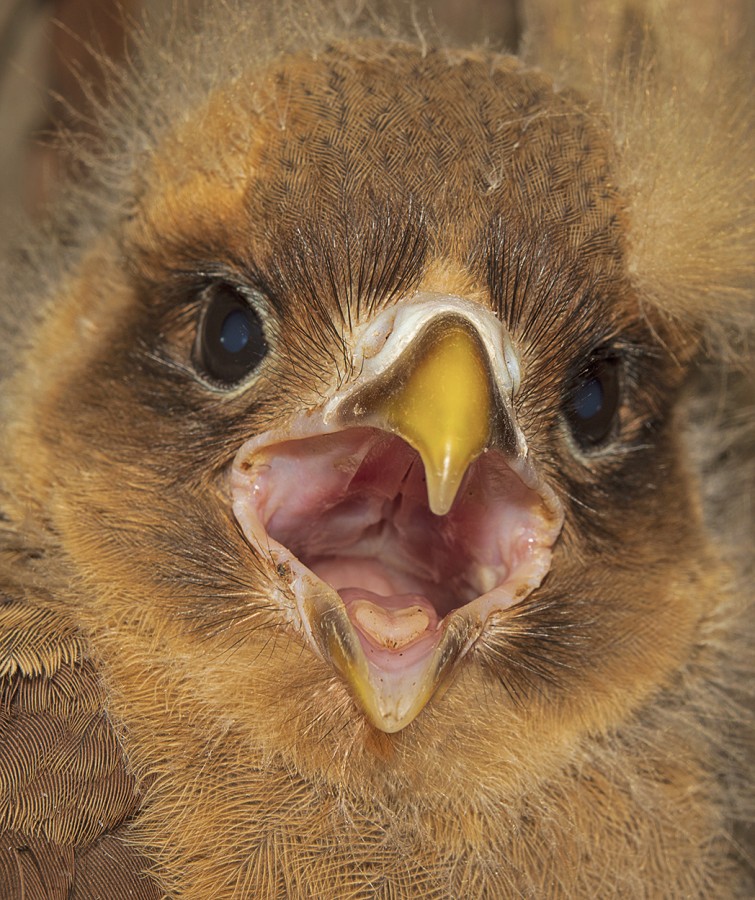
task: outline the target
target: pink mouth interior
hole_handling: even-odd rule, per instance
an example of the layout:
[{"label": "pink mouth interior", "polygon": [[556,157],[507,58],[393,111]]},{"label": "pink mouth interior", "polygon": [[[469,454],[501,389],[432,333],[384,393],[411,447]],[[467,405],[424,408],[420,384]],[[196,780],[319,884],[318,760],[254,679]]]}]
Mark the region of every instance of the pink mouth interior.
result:
[{"label": "pink mouth interior", "polygon": [[[469,469],[448,515],[438,517],[429,510],[423,466],[418,454],[400,438],[373,428],[359,428],[269,445],[248,463],[255,515],[271,539],[289,549],[300,562],[339,593],[358,632],[365,652],[378,664],[391,667],[398,655],[422,656],[436,643],[441,622],[448,614],[483,595],[501,593],[500,607],[511,605],[519,580],[513,577],[536,545],[542,498],[524,484],[498,452],[485,453]],[[396,650],[377,645],[355,611],[363,599],[410,621],[428,622],[425,628]]]}]

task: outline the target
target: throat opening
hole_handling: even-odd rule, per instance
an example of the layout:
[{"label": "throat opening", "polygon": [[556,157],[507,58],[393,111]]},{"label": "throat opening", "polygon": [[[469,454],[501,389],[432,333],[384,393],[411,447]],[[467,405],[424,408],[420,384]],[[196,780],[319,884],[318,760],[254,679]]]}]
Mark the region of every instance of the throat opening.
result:
[{"label": "throat opening", "polygon": [[359,428],[287,442],[266,449],[265,458],[256,462],[255,494],[260,522],[270,539],[288,549],[304,566],[338,592],[363,640],[387,650],[404,649],[435,634],[447,615],[504,584],[527,550],[526,519],[539,496],[525,486],[499,453],[486,453],[468,469],[451,510],[444,517],[433,514],[429,508],[424,470],[418,453],[400,438],[374,428]]}]

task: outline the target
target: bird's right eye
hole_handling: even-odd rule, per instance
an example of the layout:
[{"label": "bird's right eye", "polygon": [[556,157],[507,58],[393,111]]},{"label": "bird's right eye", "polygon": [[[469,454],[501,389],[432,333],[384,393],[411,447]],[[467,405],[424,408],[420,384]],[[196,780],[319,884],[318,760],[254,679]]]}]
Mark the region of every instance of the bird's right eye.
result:
[{"label": "bird's right eye", "polygon": [[258,367],[268,352],[268,346],[261,317],[248,298],[233,286],[226,284],[216,284],[207,290],[195,346],[195,363],[206,379],[216,386],[230,388],[242,381]]}]

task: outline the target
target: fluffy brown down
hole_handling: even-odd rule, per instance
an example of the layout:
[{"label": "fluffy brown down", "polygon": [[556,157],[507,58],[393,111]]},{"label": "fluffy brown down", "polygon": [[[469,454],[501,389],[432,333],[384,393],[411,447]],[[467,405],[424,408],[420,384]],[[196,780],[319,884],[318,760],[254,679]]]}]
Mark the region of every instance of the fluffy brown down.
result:
[{"label": "fluffy brown down", "polygon": [[[92,170],[41,235],[17,252],[4,277],[0,452],[0,889],[3,897],[276,898],[750,897],[754,891],[746,828],[752,816],[749,690],[754,666],[747,602],[752,535],[752,390],[746,367],[746,333],[752,323],[751,92],[727,56],[685,78],[660,26],[649,8],[635,45],[597,63],[603,44],[587,27],[569,66],[546,3],[525,8],[532,26],[524,60],[483,50],[451,50],[424,36],[369,35],[376,25],[325,26],[323,10],[302,6],[298,29],[242,4],[217,3],[205,38],[149,43],[132,88],[114,76],[105,147],[82,160]],[[247,438],[314,405],[345,373],[351,323],[419,290],[451,292],[493,309],[509,330],[524,365],[516,418],[567,515],[548,577],[529,597],[490,624],[447,688],[404,730],[386,735],[369,725],[334,670],[312,653],[270,600],[281,574],[249,546],[232,518],[224,480],[233,455]],[[258,376],[240,392],[211,390],[192,369],[200,287],[218,272],[262,286],[274,303],[274,345]],[[597,453],[581,453],[563,419],[565,387],[596,345],[609,342],[626,356],[626,374],[614,438]]]}]

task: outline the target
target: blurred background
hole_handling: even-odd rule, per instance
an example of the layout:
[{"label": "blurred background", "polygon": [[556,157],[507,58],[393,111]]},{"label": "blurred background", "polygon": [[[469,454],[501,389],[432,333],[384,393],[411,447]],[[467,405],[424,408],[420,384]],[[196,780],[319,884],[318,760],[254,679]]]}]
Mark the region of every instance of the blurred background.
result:
[{"label": "blurred background", "polygon": [[[54,138],[61,130],[97,132],[97,116],[92,114],[85,84],[90,86],[95,98],[104,95],[103,59],[119,61],[129,52],[129,34],[139,27],[145,11],[170,11],[179,21],[208,0],[0,0],[0,234],[12,231],[15,218],[21,209],[38,216],[61,182],[66,162]],[[410,29],[417,18],[430,33],[458,44],[486,44],[495,49],[517,50],[526,10],[528,27],[538,31],[551,61],[574,55],[574,35],[589,36],[591,45],[605,47],[607,58],[643,33],[644,15],[650,10],[662,10],[667,29],[684,35],[674,58],[679,67],[705,81],[716,67],[709,46],[711,34],[719,30],[725,48],[747,44],[750,60],[755,39],[755,0],[583,0],[577,4],[558,0],[324,0],[350,10],[368,5],[378,16],[390,9],[391,19],[398,17]],[[255,7],[286,2],[282,0],[247,0],[251,16]],[[296,10],[297,0],[288,0]]]},{"label": "blurred background", "polygon": [[126,48],[125,27],[126,16],[134,13],[142,0],[120,0],[113,2],[98,0],[0,0],[0,200],[3,226],[10,226],[20,208],[37,214],[52,195],[65,166],[55,145],[55,132],[62,127],[82,128],[88,110],[82,83],[86,81],[97,83],[100,72],[93,49],[119,59]]},{"label": "blurred background", "polygon": [[[0,217],[0,230],[7,232],[21,209],[37,216],[54,194],[56,185],[60,183],[65,169],[64,156],[56,146],[55,135],[62,128],[96,130],[97,124],[88,114],[89,104],[83,84],[90,84],[95,94],[101,93],[103,84],[101,55],[120,61],[128,51],[128,34],[143,15],[145,5],[175,7],[178,15],[188,15],[199,0],[0,0]],[[489,43],[496,47],[515,47],[520,29],[515,0],[431,0],[415,5],[429,8],[429,20],[438,33],[452,35],[457,41]],[[411,23],[411,5],[408,1],[397,4],[402,15]]]}]

